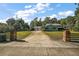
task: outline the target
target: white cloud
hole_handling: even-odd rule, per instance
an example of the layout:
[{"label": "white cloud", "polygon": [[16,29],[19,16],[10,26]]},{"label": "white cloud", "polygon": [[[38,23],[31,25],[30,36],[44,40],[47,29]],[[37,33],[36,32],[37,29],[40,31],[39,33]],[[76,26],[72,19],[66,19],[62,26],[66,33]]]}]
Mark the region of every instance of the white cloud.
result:
[{"label": "white cloud", "polygon": [[26,4],[25,8],[31,8],[32,6],[33,5],[29,5],[27,6]]},{"label": "white cloud", "polygon": [[42,10],[44,11],[39,12],[41,13],[45,13],[47,11]]},{"label": "white cloud", "polygon": [[[42,13],[46,12],[45,11],[44,9],[50,6],[49,5],[48,3],[39,3],[37,4],[32,8],[23,10],[21,10],[17,11],[14,16],[15,18],[16,14],[19,18],[21,18],[25,19],[39,12]],[[30,7],[32,6],[27,6]]]},{"label": "white cloud", "polygon": [[[32,8],[32,5],[25,5],[24,7],[25,9],[24,10],[20,10],[16,11],[12,17],[15,18],[16,18],[16,16],[19,18],[23,18],[25,21],[30,22],[30,20],[27,20],[30,18],[34,15],[39,12],[40,13],[45,13],[46,11],[45,12],[46,8],[48,8],[50,4],[48,3],[37,3],[35,6],[34,4]],[[14,12],[15,11],[11,9],[7,9],[9,12],[9,14],[13,14],[10,12]],[[0,22],[4,22],[2,23],[6,22],[7,18],[5,19],[0,20]],[[2,6],[8,6],[6,5],[2,4],[4,5]],[[4,10],[6,10],[5,8]],[[28,9],[27,10],[27,8],[28,8]],[[3,11],[3,10],[2,9],[2,11]],[[9,16],[9,18],[10,18],[10,17]]]},{"label": "white cloud", "polygon": [[20,18],[26,18],[38,12],[33,9],[28,9],[30,10],[21,10],[16,12],[15,15],[16,15]]},{"label": "white cloud", "polygon": [[74,11],[73,11],[67,10],[69,11],[58,12],[57,14],[53,14],[48,17],[55,18],[59,19],[64,18],[68,16],[74,16]]},{"label": "white cloud", "polygon": [[35,9],[38,11],[42,10],[49,6],[51,4],[47,3],[39,3],[37,4]]},{"label": "white cloud", "polygon": [[30,25],[30,23],[32,20],[28,18],[28,19],[23,20]]},{"label": "white cloud", "polygon": [[49,17],[53,18],[57,18],[57,16],[58,15],[54,14]]},{"label": "white cloud", "polygon": [[69,10],[70,11],[59,12],[58,15],[62,17],[73,16],[74,14],[74,12]]},{"label": "white cloud", "polygon": [[6,23],[6,21],[10,18],[12,17],[8,17],[4,19],[0,19],[0,23]]},{"label": "white cloud", "polygon": [[41,13],[45,13],[45,10],[44,9],[50,6],[49,5],[48,3],[39,3],[37,4],[32,8],[31,7],[31,5],[27,6],[24,7],[26,8],[30,8],[30,9],[21,10],[17,11],[13,17],[15,18],[17,14],[18,19],[19,18],[23,18],[26,22],[30,22],[31,21],[27,19],[30,19],[28,18],[39,12]]},{"label": "white cloud", "polygon": [[6,20],[2,20],[4,19],[0,20],[0,23],[6,23]]}]

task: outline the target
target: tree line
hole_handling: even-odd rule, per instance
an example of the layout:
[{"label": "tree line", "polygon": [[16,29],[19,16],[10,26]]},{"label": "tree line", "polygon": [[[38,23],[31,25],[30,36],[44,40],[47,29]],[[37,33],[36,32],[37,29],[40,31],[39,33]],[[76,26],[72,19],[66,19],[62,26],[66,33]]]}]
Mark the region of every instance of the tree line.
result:
[{"label": "tree line", "polygon": [[4,32],[17,31],[28,31],[29,30],[29,26],[27,22],[26,24],[22,18],[14,19],[16,18],[10,18],[5,22],[7,23],[0,23],[0,32]]}]

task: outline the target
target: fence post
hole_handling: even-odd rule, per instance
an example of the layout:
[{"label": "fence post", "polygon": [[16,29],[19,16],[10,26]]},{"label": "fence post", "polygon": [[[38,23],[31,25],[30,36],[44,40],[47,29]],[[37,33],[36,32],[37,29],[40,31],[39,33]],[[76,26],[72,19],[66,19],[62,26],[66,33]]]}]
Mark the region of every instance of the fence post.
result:
[{"label": "fence post", "polygon": [[70,31],[69,30],[65,30],[63,33],[63,41],[65,42],[69,42],[70,40]]}]

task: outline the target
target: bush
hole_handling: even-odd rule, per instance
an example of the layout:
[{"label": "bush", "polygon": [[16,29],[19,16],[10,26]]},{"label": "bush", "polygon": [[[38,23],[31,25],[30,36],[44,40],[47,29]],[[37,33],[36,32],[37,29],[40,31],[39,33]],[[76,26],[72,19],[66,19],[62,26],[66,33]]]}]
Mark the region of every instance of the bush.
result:
[{"label": "bush", "polygon": [[8,31],[8,27],[7,24],[1,23],[0,24],[0,33],[4,33]]},{"label": "bush", "polygon": [[6,41],[6,34],[4,33],[0,33],[0,42]]},{"label": "bush", "polygon": [[74,31],[79,31],[79,21],[78,21],[73,28]]},{"label": "bush", "polygon": [[20,31],[18,32],[17,33],[17,39],[23,39],[27,37],[27,36],[31,34],[31,32],[29,31]]}]

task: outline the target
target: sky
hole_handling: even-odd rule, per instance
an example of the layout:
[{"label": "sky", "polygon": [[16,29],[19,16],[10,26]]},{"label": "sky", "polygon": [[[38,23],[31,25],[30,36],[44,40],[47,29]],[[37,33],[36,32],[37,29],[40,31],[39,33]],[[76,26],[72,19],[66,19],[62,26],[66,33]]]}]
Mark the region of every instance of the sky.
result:
[{"label": "sky", "polygon": [[61,19],[62,18],[66,18],[68,16],[74,16],[74,12],[77,6],[73,3],[0,3],[0,22],[1,22],[5,23],[7,19],[14,17],[13,18],[19,17],[17,18],[23,18],[25,22],[31,23],[29,22],[32,21],[35,17],[42,18],[42,20],[47,16],[53,18]]}]

